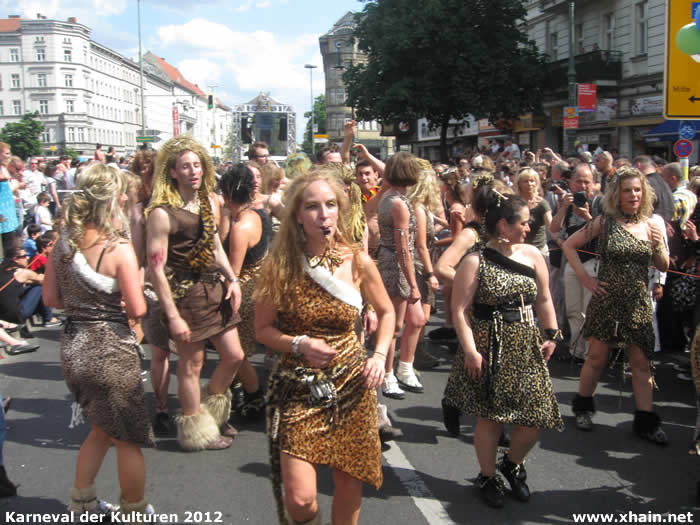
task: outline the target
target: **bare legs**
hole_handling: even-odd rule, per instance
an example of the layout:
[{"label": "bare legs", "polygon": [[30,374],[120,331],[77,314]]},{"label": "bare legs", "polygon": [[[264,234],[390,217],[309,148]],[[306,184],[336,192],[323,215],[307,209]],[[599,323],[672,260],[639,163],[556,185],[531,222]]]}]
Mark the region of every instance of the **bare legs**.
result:
[{"label": "bare legs", "polygon": [[124,500],[128,502],[139,502],[144,499],[145,477],[145,464],[140,445],[136,443],[121,441],[110,437],[101,429],[94,424],[90,433],[81,447],[76,467],[75,487],[79,489],[85,488],[94,484],[97,475],[107,452],[113,444],[116,449],[120,486]]},{"label": "bare legs", "polygon": [[169,382],[169,352],[151,344],[150,346],[151,352],[151,380],[156,402],[156,412],[168,413],[167,401]]},{"label": "bare legs", "polygon": [[[289,515],[294,521],[303,523],[312,519],[319,513],[317,498],[316,470],[314,465],[303,460],[281,453],[281,464],[284,492],[285,506]],[[354,525],[358,523],[362,499],[362,482],[346,473],[338,470],[333,470],[333,477],[335,486],[332,511],[332,525]]]},{"label": "bare legs", "polygon": [[[496,461],[498,442],[502,429],[502,424],[483,418],[478,418],[474,436],[474,443],[482,475],[486,477],[493,477],[496,473]],[[512,463],[521,464],[526,456],[539,439],[540,430],[536,428],[519,426],[514,426],[508,456]]]},{"label": "bare legs", "polygon": [[[204,342],[178,343],[179,362],[177,367],[178,387],[178,393],[183,415],[187,416],[196,414],[199,410],[200,398],[200,386],[199,381],[204,358]],[[209,384],[209,391],[213,394],[220,394],[226,392],[243,360],[243,351],[239,342],[236,328],[225,331],[211,338],[220,358],[219,363],[212,374]]]},{"label": "bare legs", "polygon": [[[635,345],[628,345],[627,354],[631,367],[632,381],[637,410],[652,411],[653,387],[649,362],[647,358],[639,347]],[[579,395],[583,397],[592,397],[594,393],[601,375],[608,361],[609,345],[593,337],[589,339],[590,347],[588,356],[581,372],[579,388]]]}]

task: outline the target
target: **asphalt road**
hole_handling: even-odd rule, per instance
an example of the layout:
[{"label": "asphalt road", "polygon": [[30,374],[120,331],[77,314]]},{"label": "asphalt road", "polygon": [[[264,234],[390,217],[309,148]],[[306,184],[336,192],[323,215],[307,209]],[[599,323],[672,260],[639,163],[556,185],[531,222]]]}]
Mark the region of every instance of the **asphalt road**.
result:
[{"label": "asphalt road", "polygon": [[[577,387],[579,369],[570,363],[552,360],[550,370],[566,427],[563,432],[546,431],[526,462],[532,498],[526,505],[509,498],[502,510],[489,509],[480,502],[471,481],[478,473],[471,418],[464,417],[461,437],[449,438],[442,425],[440,401],[453,356],[445,346],[430,349],[443,360],[441,366],[422,374],[426,394],[408,394],[404,401],[387,400],[392,419],[405,435],[384,449],[384,484],[379,492],[367,486],[360,522],[370,524],[573,523],[575,513],[614,513],[610,522],[651,522],[657,512],[666,523],[682,512],[685,524],[695,519],[695,486],[700,477],[697,457],[688,455],[695,419],[693,383],[678,379],[673,365],[683,357],[667,358],[657,368],[656,405],[671,441],[665,449],[643,441],[632,435],[633,404],[629,379],[622,384],[620,369],[606,371],[597,393],[598,412],[593,433],[581,433],[575,428],[570,404]],[[15,398],[7,419],[10,427],[4,449],[5,465],[12,480],[19,484],[19,497],[0,500],[0,523],[9,523],[31,513],[63,513],[72,483],[77,452],[89,428],[85,425],[69,429],[71,400],[62,377],[58,347],[59,327],[37,332],[40,350],[34,353],[0,359],[0,393]],[[181,453],[174,438],[159,440],[157,447],[144,450],[147,464],[147,496],[158,512],[177,514],[178,522],[240,524],[275,524],[276,517],[270,482],[267,442],[263,423],[238,426],[240,433],[230,450],[195,453]],[[119,497],[115,457],[111,450],[97,479],[98,496],[112,502]],[[329,471],[319,468],[320,505],[328,522],[333,488]],[[175,376],[170,383],[172,412],[177,408]],[[204,377],[212,370],[215,354],[209,354]],[[147,404],[152,407],[155,401],[147,384]],[[262,355],[255,355],[254,364],[262,371]]]}]

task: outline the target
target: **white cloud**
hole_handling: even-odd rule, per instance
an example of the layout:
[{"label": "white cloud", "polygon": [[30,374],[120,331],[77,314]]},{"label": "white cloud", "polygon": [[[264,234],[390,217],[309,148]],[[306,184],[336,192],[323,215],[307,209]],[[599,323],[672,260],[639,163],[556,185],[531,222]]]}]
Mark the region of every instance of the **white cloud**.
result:
[{"label": "white cloud", "polygon": [[[224,25],[199,18],[180,25],[163,26],[157,32],[163,49],[171,48],[185,55],[197,55],[213,64],[218,64],[223,71],[233,74],[234,81],[241,90],[248,91],[265,88],[269,90],[282,89],[299,89],[308,85],[303,65],[313,57],[319,65],[318,36],[306,34],[299,35],[292,38],[281,38],[272,33],[264,31],[255,31],[250,33],[233,31]],[[200,37],[207,34],[207,38]]]},{"label": "white cloud", "polygon": [[206,84],[219,86],[212,91],[227,105],[235,105],[253,98],[260,92],[268,92],[276,99],[291,105],[297,113],[297,134],[300,138],[305,125],[304,112],[308,111],[310,103],[310,73],[303,65],[311,63],[319,67],[313,71],[313,92],[315,97],[324,92],[323,63],[316,34],[299,34],[287,37],[264,31],[242,32],[233,30],[223,24],[200,18],[195,18],[183,24],[162,26],[157,32],[157,48],[166,56],[199,57],[195,59],[188,58],[175,63],[188,80],[196,83],[206,91]]},{"label": "white cloud", "polygon": [[203,58],[197,59],[186,59],[181,61],[176,65],[187,80],[196,84],[204,91],[208,91],[207,86],[219,86],[221,78],[221,68],[215,63]]},{"label": "white cloud", "polygon": [[255,7],[260,9],[264,8],[268,8],[272,6],[272,3],[268,0],[260,2],[259,2],[255,4]]}]

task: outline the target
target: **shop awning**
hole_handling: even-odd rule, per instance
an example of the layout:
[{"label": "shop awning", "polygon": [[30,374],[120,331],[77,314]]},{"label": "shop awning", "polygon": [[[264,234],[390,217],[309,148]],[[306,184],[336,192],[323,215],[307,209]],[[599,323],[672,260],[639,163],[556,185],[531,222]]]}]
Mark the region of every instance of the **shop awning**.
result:
[{"label": "shop awning", "polygon": [[679,139],[679,128],[681,121],[679,120],[665,120],[665,121],[649,131],[644,136],[646,142],[673,142]]}]

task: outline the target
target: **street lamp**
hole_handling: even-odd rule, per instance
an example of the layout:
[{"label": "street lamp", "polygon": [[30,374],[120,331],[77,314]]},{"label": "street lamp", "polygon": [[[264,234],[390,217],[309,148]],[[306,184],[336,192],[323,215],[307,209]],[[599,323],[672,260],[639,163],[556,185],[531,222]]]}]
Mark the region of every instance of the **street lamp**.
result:
[{"label": "street lamp", "polygon": [[305,64],[304,68],[309,69],[310,75],[310,92],[311,114],[311,139],[312,157],[316,156],[315,155],[314,129],[314,110],[313,87],[313,70],[318,66],[310,64]]},{"label": "street lamp", "polygon": [[[568,89],[568,103],[570,107],[577,106],[577,87],[575,61],[575,0],[569,0],[569,52],[567,77]],[[565,151],[567,155],[575,153],[575,146],[576,134],[575,130],[569,129],[565,129]]]}]

